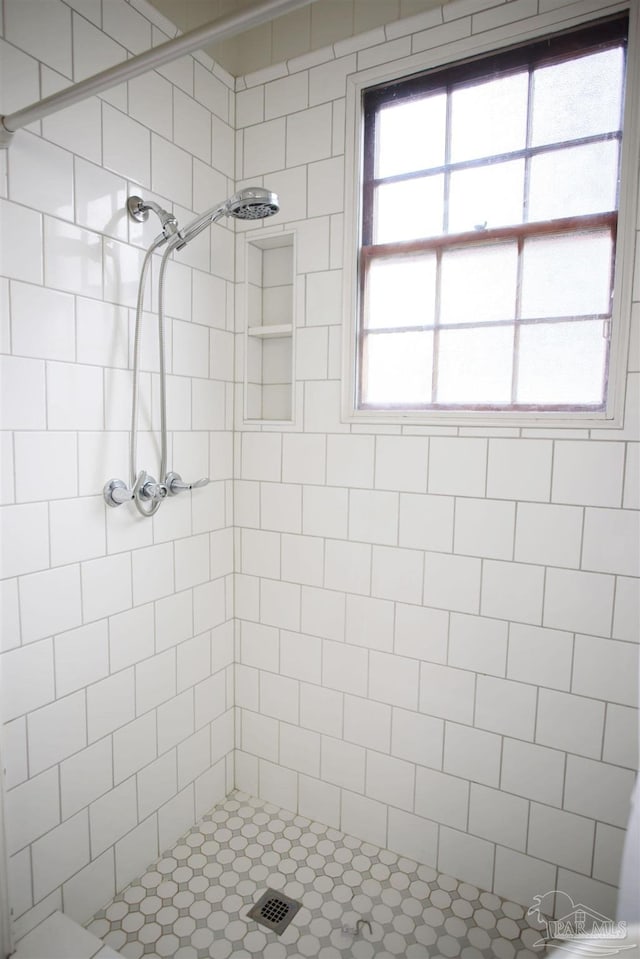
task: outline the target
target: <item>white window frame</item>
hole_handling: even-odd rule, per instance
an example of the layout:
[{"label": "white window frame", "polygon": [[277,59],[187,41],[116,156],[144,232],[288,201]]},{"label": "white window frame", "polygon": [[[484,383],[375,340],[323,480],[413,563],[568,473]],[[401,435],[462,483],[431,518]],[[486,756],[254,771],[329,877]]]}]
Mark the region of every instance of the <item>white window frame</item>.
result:
[{"label": "white window frame", "polygon": [[[345,256],[343,298],[344,317],[343,337],[342,413],[344,422],[447,426],[575,428],[621,429],[623,425],[627,363],[635,257],[640,143],[640,124],[638,120],[640,100],[640,13],[638,2],[603,2],[595,8],[592,0],[579,0],[566,6],[475,36],[471,36],[392,62],[350,75],[347,79],[345,169],[354,173],[346,178],[344,240]],[[584,26],[605,16],[626,12],[629,16],[629,28],[619,204],[607,405],[605,411],[563,411],[383,410],[358,409],[356,397],[357,329],[360,305],[358,261],[361,243],[363,146],[362,92],[369,87],[398,80],[415,73],[449,65],[467,58],[490,54],[520,43],[534,41],[552,33]]]}]

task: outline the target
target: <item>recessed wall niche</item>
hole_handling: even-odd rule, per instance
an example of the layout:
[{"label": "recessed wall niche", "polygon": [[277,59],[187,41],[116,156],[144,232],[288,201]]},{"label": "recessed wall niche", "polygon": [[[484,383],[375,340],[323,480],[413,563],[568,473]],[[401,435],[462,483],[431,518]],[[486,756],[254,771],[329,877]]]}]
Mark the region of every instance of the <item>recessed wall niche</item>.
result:
[{"label": "recessed wall niche", "polygon": [[294,375],[293,370],[295,327],[295,234],[290,231],[270,235],[248,236],[246,240],[245,302],[246,306],[245,349],[244,421],[257,422],[292,422],[294,407]]}]

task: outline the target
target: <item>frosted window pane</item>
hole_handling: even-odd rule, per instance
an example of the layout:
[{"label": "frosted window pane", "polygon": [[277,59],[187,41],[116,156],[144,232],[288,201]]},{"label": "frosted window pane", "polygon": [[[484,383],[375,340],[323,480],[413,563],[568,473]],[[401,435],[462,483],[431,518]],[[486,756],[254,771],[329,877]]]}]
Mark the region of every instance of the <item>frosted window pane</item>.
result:
[{"label": "frosted window pane", "polygon": [[500,327],[484,329],[447,330],[440,333],[437,399],[441,404],[509,404],[511,400],[512,367],[514,327]]},{"label": "frosted window pane", "polygon": [[442,259],[441,304],[440,323],[445,324],[472,323],[510,319],[515,315],[517,276],[517,245],[513,242],[464,248],[444,253]]},{"label": "frosted window pane", "polygon": [[517,224],[523,220],[524,161],[512,161],[458,171],[451,174],[448,210],[448,233],[454,233],[471,231],[483,225],[490,229],[497,226]]},{"label": "frosted window pane", "polygon": [[431,401],[433,334],[428,332],[373,335],[366,336],[364,346],[363,371],[363,403],[368,404],[384,405],[395,404],[412,404],[425,405]]},{"label": "frosted window pane", "polygon": [[377,128],[376,177],[380,178],[444,165],[446,118],[446,94],[439,94],[386,107],[379,111]]},{"label": "frosted window pane", "polygon": [[624,61],[622,49],[614,49],[534,70],[532,141],[533,145],[556,142],[617,130],[620,126],[623,67]]},{"label": "frosted window pane", "polygon": [[590,233],[529,239],[525,242],[523,257],[522,300],[521,314],[523,318],[590,315],[609,312],[610,304],[611,236],[606,231],[595,231]]},{"label": "frosted window pane", "polygon": [[422,256],[376,260],[371,263],[368,275],[368,285],[365,304],[365,327],[376,328],[434,324],[436,279],[436,258],[434,253]]},{"label": "frosted window pane", "polygon": [[528,94],[528,75],[524,72],[453,90],[451,97],[451,160],[455,162],[500,154],[524,148],[526,143],[527,100]]},{"label": "frosted window pane", "polygon": [[614,140],[545,153],[531,158],[528,220],[535,221],[610,211],[616,209],[618,177],[618,143]]},{"label": "frosted window pane", "polygon": [[443,202],[444,178],[441,174],[433,176],[379,186],[376,190],[374,240],[375,244],[426,237],[441,234],[443,227]]},{"label": "frosted window pane", "polygon": [[551,405],[566,404],[590,404],[599,405],[603,402],[605,362],[607,342],[603,336],[603,321],[586,321],[573,323],[537,324],[521,327],[517,395],[517,402],[523,404]]}]

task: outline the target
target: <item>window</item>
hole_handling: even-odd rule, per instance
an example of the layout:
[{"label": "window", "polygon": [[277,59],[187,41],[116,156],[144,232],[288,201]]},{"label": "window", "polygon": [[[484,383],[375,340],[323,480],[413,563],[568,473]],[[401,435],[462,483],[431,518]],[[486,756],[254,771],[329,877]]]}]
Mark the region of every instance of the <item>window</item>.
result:
[{"label": "window", "polygon": [[356,406],[359,410],[416,411],[602,412],[606,410],[617,224],[627,19],[617,18],[484,58],[363,90],[364,124],[361,243],[359,257]]}]

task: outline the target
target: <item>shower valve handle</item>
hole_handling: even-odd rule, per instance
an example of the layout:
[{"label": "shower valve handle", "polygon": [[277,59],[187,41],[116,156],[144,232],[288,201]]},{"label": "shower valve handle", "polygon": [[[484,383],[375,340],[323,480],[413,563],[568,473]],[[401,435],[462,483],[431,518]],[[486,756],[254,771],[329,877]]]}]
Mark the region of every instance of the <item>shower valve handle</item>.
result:
[{"label": "shower valve handle", "polygon": [[137,498],[148,501],[150,500],[156,502],[165,498],[168,492],[167,486],[161,483],[157,483],[156,480],[144,471],[141,471],[134,487],[133,494]]},{"label": "shower valve handle", "polygon": [[179,474],[175,472],[171,472],[166,475],[165,484],[169,495],[176,495],[181,492],[206,486],[211,481],[207,478],[202,478],[192,483],[184,482]]}]

